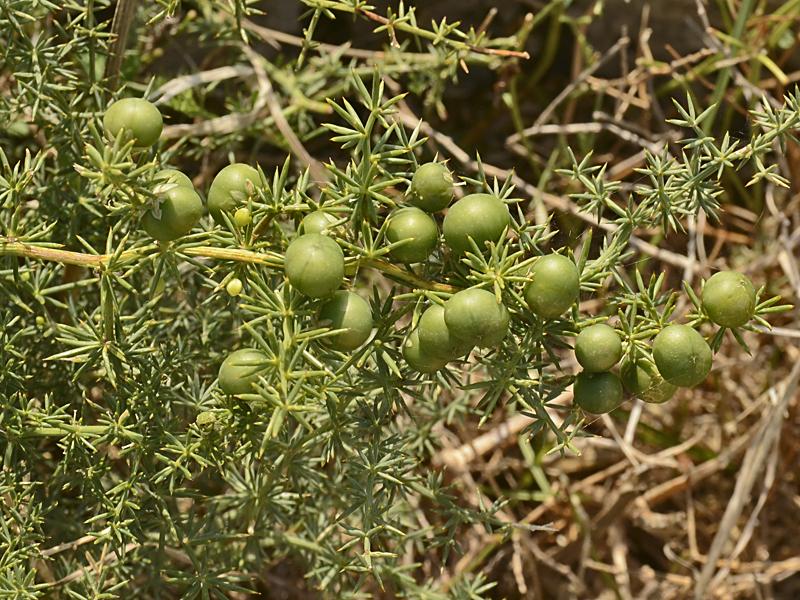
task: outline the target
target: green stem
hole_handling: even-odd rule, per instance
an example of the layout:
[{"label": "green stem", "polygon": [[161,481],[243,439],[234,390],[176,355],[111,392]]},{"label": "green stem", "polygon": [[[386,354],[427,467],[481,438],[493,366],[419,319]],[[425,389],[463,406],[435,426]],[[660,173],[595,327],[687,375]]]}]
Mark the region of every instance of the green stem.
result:
[{"label": "green stem", "polygon": [[450,293],[456,293],[460,288],[447,284],[427,281],[402,268],[387,262],[378,258],[366,258],[361,260],[360,264],[379,271],[388,277],[410,285],[416,288],[439,292]]},{"label": "green stem", "polygon": [[[101,425],[73,425],[63,424],[57,427],[51,427],[43,426],[22,432],[22,437],[63,437],[68,435],[89,436],[102,436],[109,432],[110,427]],[[143,441],[144,437],[140,434],[130,431],[125,430],[118,433],[122,437],[137,442]]]},{"label": "green stem", "polygon": [[[85,254],[54,248],[31,245],[20,242],[8,242],[0,238],[0,256],[15,256],[92,268],[100,268],[106,266],[112,255]],[[280,256],[271,252],[257,252],[243,249],[227,248],[217,248],[209,246],[192,246],[179,249],[182,254],[189,256],[264,265],[273,268],[282,268],[283,262]],[[402,268],[378,258],[365,258],[360,260],[360,265],[382,272],[388,277],[415,288],[447,293],[455,293],[459,289],[451,285],[427,281]],[[133,258],[146,254],[144,250],[131,250],[120,255],[119,260]]]},{"label": "green stem", "polygon": [[[704,125],[705,132],[710,132],[713,127],[720,103],[724,96],[731,78],[731,65],[720,70],[711,100],[711,111]],[[742,36],[747,21],[753,9],[754,0],[743,0],[732,31],[732,35],[735,39],[740,40]]]},{"label": "green stem", "polygon": [[380,24],[390,30],[402,31],[430,41],[435,44],[442,43],[458,50],[490,55],[528,59],[529,55],[526,51],[521,51],[475,46],[468,43],[442,36],[435,32],[422,29],[406,21],[390,19],[362,7],[355,7],[332,0],[317,0],[316,5],[320,8],[330,9],[355,14],[359,14],[371,20]]}]

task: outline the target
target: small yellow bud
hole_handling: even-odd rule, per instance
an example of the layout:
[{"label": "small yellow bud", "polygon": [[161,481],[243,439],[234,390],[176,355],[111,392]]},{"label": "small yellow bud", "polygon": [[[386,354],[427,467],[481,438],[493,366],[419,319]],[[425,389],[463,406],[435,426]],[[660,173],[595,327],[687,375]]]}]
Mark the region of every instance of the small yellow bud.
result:
[{"label": "small yellow bud", "polygon": [[237,278],[233,278],[228,282],[226,286],[226,290],[229,295],[233,297],[239,296],[241,293],[243,288],[243,284],[241,280]]},{"label": "small yellow bud", "polygon": [[237,227],[242,228],[248,225],[252,222],[252,218],[250,210],[246,208],[239,208],[234,215],[234,222]]}]

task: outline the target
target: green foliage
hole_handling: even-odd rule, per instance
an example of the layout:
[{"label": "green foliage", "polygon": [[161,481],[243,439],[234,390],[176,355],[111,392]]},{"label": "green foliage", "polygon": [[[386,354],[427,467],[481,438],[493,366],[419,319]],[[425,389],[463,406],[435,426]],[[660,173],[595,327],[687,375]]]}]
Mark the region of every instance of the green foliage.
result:
[{"label": "green foliage", "polygon": [[[443,20],[423,28],[409,5],[381,15],[361,0],[303,0],[309,12],[296,56],[267,59],[254,53],[252,39],[269,39],[269,31],[253,22],[259,4],[248,0],[141,3],[121,66],[119,91],[104,66],[114,51],[107,1],[51,3],[38,0],[0,0],[3,93],[0,97],[0,451],[0,596],[13,597],[225,597],[226,592],[258,590],[265,569],[283,562],[300,566],[309,586],[332,598],[363,598],[382,590],[406,598],[485,598],[494,584],[477,572],[446,583],[416,568],[420,557],[435,555],[444,565],[458,549],[458,534],[474,524],[509,535],[515,526],[498,515],[504,501],[469,504],[429,464],[441,445],[436,427],[466,417],[486,420],[503,407],[535,417],[534,431],[548,432],[554,451],[569,451],[572,437],[584,434],[581,406],[553,402],[576,378],[558,362],[579,329],[614,316],[626,361],[654,363],[650,345],[671,319],[679,293],[665,290],[663,275],[649,280],[626,266],[637,227],[681,231],[689,217],[718,214],[725,170],[752,169],[752,183],[788,184],[769,158],[800,124],[800,91],[752,112],[753,131],[747,140],[717,139],[703,132],[710,109],[699,111],[688,98],[671,122],[687,131],[679,153],[647,153],[641,183],[628,196],[587,153],[561,172],[582,186],[573,196],[582,214],[601,220],[607,235],[598,249],[588,239],[575,260],[582,297],[605,290],[603,314],[582,315],[570,280],[558,311],[544,316],[526,301],[541,256],[555,251],[553,223],[528,220],[513,180],[478,174],[453,173],[460,196],[443,236],[427,260],[412,268],[391,262],[403,242],[388,232],[387,216],[402,205],[418,166],[434,158],[420,127],[407,127],[399,115],[405,95],[394,91],[396,80],[441,114],[445,87],[470,65],[500,70],[519,57],[517,38],[490,39],[484,31]],[[212,174],[235,162],[252,164],[242,179],[221,189],[222,201],[187,234],[152,235],[147,219],[159,217],[164,196],[186,184],[165,180],[162,169],[179,167],[208,186]],[[167,124],[155,148],[138,148],[123,129],[105,132],[102,118],[114,99],[144,97],[156,102]],[[320,45],[314,34],[327,19],[366,19],[389,44],[376,61]],[[231,58],[227,70],[167,79],[155,66],[166,50],[160,36],[180,37]],[[375,330],[343,343],[347,319],[320,319],[320,311],[340,284],[367,299]],[[461,331],[447,356],[425,354],[422,315],[442,304],[444,325]],[[750,329],[784,307],[760,289]],[[605,396],[602,411],[618,405],[623,390],[616,374],[601,373]],[[331,138],[334,157],[323,165],[300,150]],[[301,224],[326,246],[312,262],[298,230]],[[690,289],[686,291],[695,308],[692,327],[710,326],[710,318]],[[253,348],[245,362],[225,361],[242,348]],[[717,350],[726,329],[714,329],[711,347]],[[466,295],[479,298],[478,308],[458,304]],[[278,152],[273,169],[255,163]],[[561,411],[564,420],[557,426],[548,411]],[[230,81],[253,77],[253,87]]]}]

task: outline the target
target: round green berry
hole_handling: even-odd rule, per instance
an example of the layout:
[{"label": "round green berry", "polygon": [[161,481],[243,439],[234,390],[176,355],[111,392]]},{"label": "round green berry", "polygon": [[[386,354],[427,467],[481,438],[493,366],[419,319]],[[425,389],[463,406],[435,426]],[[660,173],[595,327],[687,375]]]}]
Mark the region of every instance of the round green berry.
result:
[{"label": "round green berry", "polygon": [[589,373],[584,371],[578,374],[573,387],[574,401],[584,411],[594,414],[601,414],[608,413],[620,406],[623,400],[623,386],[618,376],[610,372]]},{"label": "round green berry", "polygon": [[446,243],[455,254],[462,254],[472,249],[470,238],[474,241],[479,250],[483,251],[487,242],[497,242],[505,229],[509,226],[511,219],[508,208],[502,200],[495,196],[483,193],[479,193],[466,196],[451,206],[448,210],[443,222],[443,231]]},{"label": "round green berry", "polygon": [[419,339],[418,333],[416,330],[409,335],[403,346],[402,351],[405,360],[411,368],[421,373],[426,374],[433,373],[443,368],[448,361],[446,359],[434,357],[424,351]]},{"label": "round green berry", "polygon": [[665,380],[679,387],[694,387],[703,381],[710,371],[712,364],[712,351],[700,333],[688,326],[675,324],[666,326],[656,337],[653,344],[653,357],[659,372]]},{"label": "round green berry", "polygon": [[372,330],[373,322],[371,309],[367,301],[357,294],[349,291],[337,291],[330,300],[326,301],[320,309],[320,321],[321,325],[337,330],[344,330],[331,337],[325,338],[328,344],[336,350],[347,351],[356,349],[366,341]]},{"label": "round green berry", "polygon": [[245,207],[241,207],[235,211],[233,220],[235,225],[239,228],[244,228],[252,222],[252,218],[251,211]]},{"label": "round green berry", "polygon": [[419,166],[412,178],[412,182],[407,195],[407,201],[414,206],[428,212],[435,212],[443,209],[448,206],[453,197],[454,191],[452,175],[444,164],[431,162]]},{"label": "round green berry", "polygon": [[232,278],[226,285],[226,291],[230,296],[235,297],[239,296],[242,292],[243,288],[243,284],[241,280],[237,278]]},{"label": "round green berry", "polygon": [[234,163],[223,168],[215,177],[209,189],[207,201],[209,211],[216,222],[224,225],[223,213],[233,213],[235,209],[241,206],[254,189],[262,184],[257,170],[249,165],[241,163]]},{"label": "round green berry", "polygon": [[613,328],[605,324],[596,324],[583,329],[577,336],[574,349],[576,358],[586,372],[598,372],[610,370],[620,359],[622,355],[622,343],[620,337]]},{"label": "round green berry", "polygon": [[332,214],[321,210],[317,210],[308,214],[302,219],[299,230],[303,233],[323,233],[327,231],[339,220]]},{"label": "round green berry", "polygon": [[163,127],[163,121],[161,113],[153,103],[141,98],[127,98],[116,101],[108,107],[103,117],[103,126],[111,137],[116,138],[123,129],[129,132],[133,139],[136,147],[148,147],[154,145],[160,137]]},{"label": "round green berry", "polygon": [[525,300],[532,311],[543,319],[555,319],[564,313],[577,301],[580,291],[580,279],[577,267],[568,257],[557,254],[549,254],[538,259],[531,270],[531,282],[526,285],[524,292]]},{"label": "round green berry", "polygon": [[454,337],[467,344],[482,347],[495,347],[504,339],[508,332],[509,322],[509,313],[505,306],[498,302],[494,294],[486,290],[477,288],[470,288],[458,292],[445,302],[445,312],[444,316],[447,327]]},{"label": "round green berry", "polygon": [[748,322],[754,316],[756,304],[756,291],[751,281],[743,274],[732,271],[722,271],[715,274],[707,280],[702,290],[702,305],[711,320],[718,325],[730,328],[740,327]]},{"label": "round green berry", "polygon": [[199,196],[193,189],[188,187],[178,186],[168,190],[161,195],[158,209],[160,213],[157,217],[153,208],[146,211],[142,221],[143,227],[148,234],[155,239],[162,242],[172,241],[189,233],[203,215],[203,203]]},{"label": "round green berry", "polygon": [[211,427],[215,424],[217,419],[216,414],[212,411],[203,411],[197,415],[195,422],[198,427],[203,428],[207,428]]},{"label": "round green berry", "polygon": [[220,368],[218,378],[219,385],[223,392],[230,395],[238,395],[255,392],[253,385],[258,382],[259,376],[265,373],[268,366],[268,357],[260,350],[247,348],[239,350],[232,353],[224,360]]},{"label": "round green berry", "polygon": [[451,360],[465,356],[471,349],[471,345],[455,337],[449,329],[445,320],[445,308],[438,304],[433,304],[422,313],[418,323],[418,334],[420,343],[426,353],[437,358]]},{"label": "round green berry", "polygon": [[399,210],[390,215],[386,231],[387,240],[391,243],[403,242],[403,244],[390,250],[390,255],[397,260],[406,263],[416,263],[426,261],[435,248],[438,241],[438,229],[434,220],[426,213],[416,207],[408,207]]},{"label": "round green berry", "polygon": [[340,287],[344,279],[344,257],[341,249],[337,243],[329,237],[319,234],[305,234],[294,239],[289,245],[285,254],[284,269],[289,282],[302,293],[308,296],[318,298],[330,295]]}]

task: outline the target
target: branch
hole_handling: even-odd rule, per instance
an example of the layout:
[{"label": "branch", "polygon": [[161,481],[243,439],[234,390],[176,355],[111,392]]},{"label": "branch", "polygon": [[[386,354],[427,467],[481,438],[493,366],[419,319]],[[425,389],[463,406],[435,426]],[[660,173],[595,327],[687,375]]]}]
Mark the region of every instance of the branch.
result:
[{"label": "branch", "polygon": [[[106,266],[114,255],[104,254],[86,254],[54,248],[7,241],[0,237],[0,256],[15,256],[91,268],[101,268]],[[210,246],[191,246],[180,248],[178,252],[188,256],[263,265],[277,269],[283,268],[283,258],[273,252],[257,252],[243,249],[227,248],[218,248]],[[378,258],[361,258],[360,265],[382,272],[389,278],[403,283],[413,288],[446,293],[455,293],[459,289],[448,284],[426,281],[409,271]],[[127,260],[145,255],[145,249],[125,251],[118,256],[118,260]]]},{"label": "branch", "polygon": [[526,59],[530,58],[529,52],[521,51],[481,47],[447,38],[440,38],[436,33],[428,31],[402,21],[393,21],[385,17],[364,8],[359,8],[355,10],[369,19],[389,28],[390,30],[394,29],[415,35],[419,37],[427,39],[433,42],[442,41],[457,49],[466,50],[474,53]]},{"label": "branch", "polygon": [[119,75],[127,43],[129,31],[135,15],[135,11],[137,0],[120,0],[117,5],[112,22],[111,32],[114,36],[109,53],[109,58],[106,65],[105,75],[109,80],[109,88],[116,91]]}]

